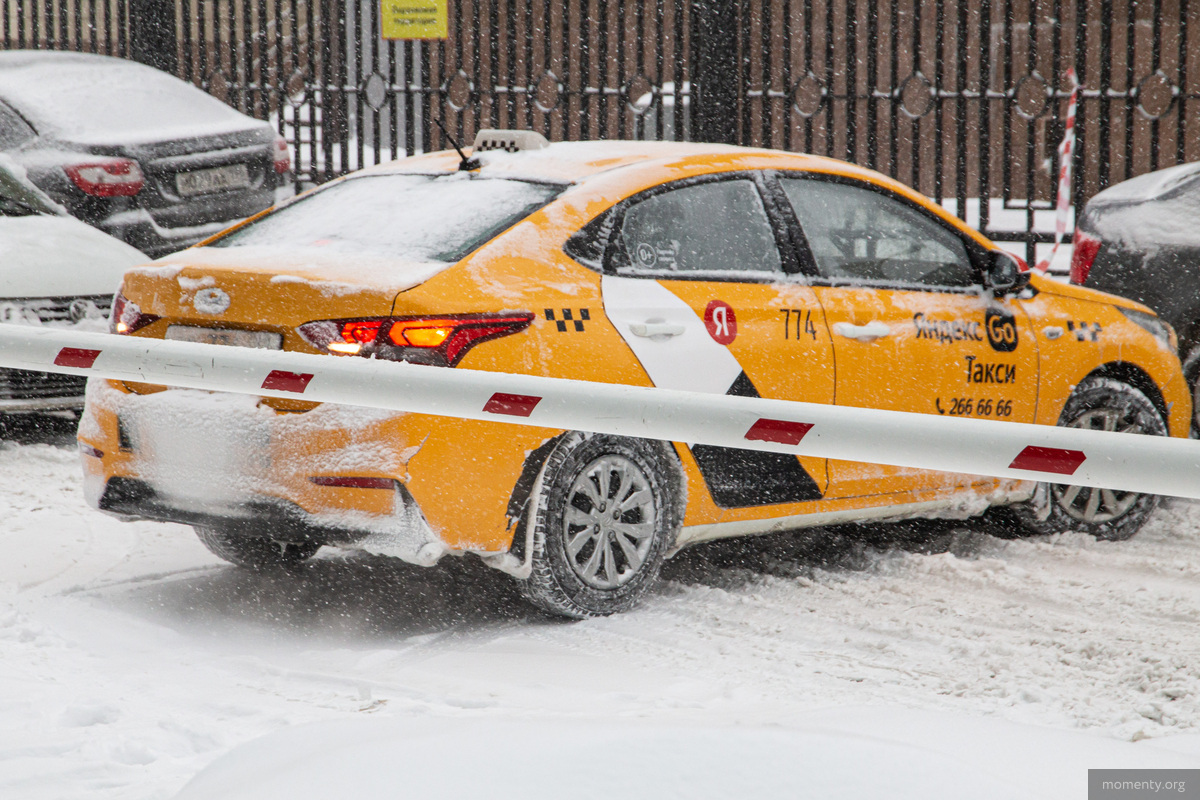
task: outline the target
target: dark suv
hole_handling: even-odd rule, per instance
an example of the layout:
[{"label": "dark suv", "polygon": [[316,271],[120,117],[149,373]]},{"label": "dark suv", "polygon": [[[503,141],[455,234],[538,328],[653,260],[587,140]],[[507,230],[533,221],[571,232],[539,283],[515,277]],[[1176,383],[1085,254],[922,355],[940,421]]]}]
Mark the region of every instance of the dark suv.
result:
[{"label": "dark suv", "polygon": [[165,73],[134,62],[104,56],[48,51],[0,51],[0,150],[25,169],[30,180],[77,217],[155,257],[189,246],[238,220],[274,205],[276,187],[291,168],[286,146],[267,123],[247,117],[195,87]]},{"label": "dark suv", "polygon": [[[1076,225],[1070,281],[1130,298],[1153,308],[1162,319],[1177,330],[1185,377],[1192,388],[1194,402],[1200,415],[1200,224],[1200,161],[1153,172],[1119,183],[1095,195],[1087,204]],[[1194,421],[1194,436],[1200,426]]]}]

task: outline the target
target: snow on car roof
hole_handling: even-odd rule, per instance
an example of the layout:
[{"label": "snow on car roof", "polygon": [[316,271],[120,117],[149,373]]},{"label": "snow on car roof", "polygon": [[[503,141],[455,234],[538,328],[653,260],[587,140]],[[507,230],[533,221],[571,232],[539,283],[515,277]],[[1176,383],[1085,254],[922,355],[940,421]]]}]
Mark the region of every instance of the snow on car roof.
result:
[{"label": "snow on car roof", "polygon": [[[708,171],[759,169],[797,170],[845,175],[880,185],[925,206],[930,212],[949,220],[955,219],[948,211],[911,188],[877,172],[848,162],[816,155],[711,143],[613,140],[554,142],[540,149],[521,152],[488,151],[469,158],[482,162],[479,176],[592,185],[591,199],[608,198],[605,202],[665,180],[686,177]],[[370,167],[356,174],[400,172],[424,173],[457,171],[461,158],[452,150],[411,157]],[[626,181],[619,171],[627,167],[648,167]],[[967,232],[984,247],[992,247],[991,243],[973,228]],[[598,213],[600,206],[593,206],[588,213]],[[616,180],[597,180],[610,177]]]},{"label": "snow on car roof", "polygon": [[[635,164],[684,159],[757,154],[763,156],[781,157],[807,162],[827,161],[818,157],[747,148],[731,145],[684,142],[606,140],[555,142],[542,149],[522,152],[487,151],[470,157],[483,163],[479,174],[497,177],[517,177],[555,182],[579,182],[592,176]],[[396,161],[370,168],[371,171],[400,171],[457,170],[460,159],[452,149]]]},{"label": "snow on car roof", "polygon": [[190,84],[137,62],[99,55],[57,52],[12,51],[0,53],[0,98],[12,104],[40,133],[51,133],[79,142],[131,142],[226,133],[245,129],[257,123]]},{"label": "snow on car roof", "polygon": [[[876,172],[839,160],[808,154],[721,144],[690,142],[604,140],[557,142],[541,149],[522,152],[489,151],[469,157],[482,163],[479,175],[486,177],[505,177],[563,183],[581,183],[628,166],[694,167],[707,161],[723,161],[732,169],[772,168],[830,172],[851,175],[882,184],[902,193],[919,197],[911,189]],[[461,160],[455,151],[448,150],[402,159],[368,168],[362,172],[413,172],[456,171]]]}]

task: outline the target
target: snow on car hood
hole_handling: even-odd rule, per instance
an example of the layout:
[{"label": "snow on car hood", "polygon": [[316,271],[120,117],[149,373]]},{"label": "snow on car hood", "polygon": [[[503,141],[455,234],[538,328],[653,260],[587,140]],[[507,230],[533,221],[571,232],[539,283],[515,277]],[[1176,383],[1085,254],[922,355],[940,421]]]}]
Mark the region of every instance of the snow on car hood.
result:
[{"label": "snow on car hood", "polygon": [[58,139],[84,144],[131,144],[234,132],[262,125],[188,83],[135,62],[109,58],[78,58],[32,61],[0,71],[0,92],[41,131],[52,131]]},{"label": "snow on car hood", "polygon": [[1105,241],[1119,246],[1154,251],[1163,246],[1196,246],[1200,241],[1194,229],[1195,221],[1200,215],[1200,163],[1191,163],[1147,174],[1115,185],[1097,194],[1088,202],[1086,227],[1091,229]]},{"label": "snow on car hood", "polygon": [[41,215],[15,217],[0,216],[0,298],[58,297],[113,294],[120,284],[122,276],[129,267],[147,261],[148,257],[136,249],[73,218]]},{"label": "snow on car hood", "polygon": [[1096,194],[1091,201],[1101,205],[1115,203],[1133,201],[1142,201],[1160,198],[1178,188],[1200,173],[1200,161],[1180,165],[1144,174],[1116,184]]},{"label": "snow on car hood", "polygon": [[235,248],[195,247],[132,271],[154,277],[174,278],[186,268],[262,275],[273,284],[302,284],[314,288],[327,298],[363,292],[395,294],[418,286],[451,266],[450,263],[410,261],[366,255],[348,256],[342,253],[311,247],[305,248],[256,246],[243,246]]},{"label": "snow on car hood", "polygon": [[1163,246],[1196,246],[1200,241],[1195,229],[1195,222],[1200,216],[1200,193],[1188,193],[1161,200],[1133,204],[1105,205],[1089,209],[1089,226],[1105,241],[1121,246],[1154,251]]}]

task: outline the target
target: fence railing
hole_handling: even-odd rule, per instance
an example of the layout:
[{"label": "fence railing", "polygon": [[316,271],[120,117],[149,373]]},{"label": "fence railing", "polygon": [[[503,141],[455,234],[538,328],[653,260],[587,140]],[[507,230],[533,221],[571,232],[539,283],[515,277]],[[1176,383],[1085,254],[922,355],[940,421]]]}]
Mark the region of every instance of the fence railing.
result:
[{"label": "fence railing", "polygon": [[1062,133],[1072,67],[1082,82],[1073,191],[1076,205],[1116,181],[1200,156],[1200,68],[1197,11],[1188,0],[981,0],[972,4],[930,0],[750,0],[744,3],[698,3],[685,0],[448,0],[449,37],[432,41],[384,41],[379,0],[0,0],[0,46],[69,49],[127,56],[146,9],[173,9],[174,51],[163,54],[175,72],[249,114],[272,119],[291,142],[305,180],[320,182],[354,168],[446,144],[434,118],[465,141],[481,126],[537,129],[552,140],[603,138],[687,139],[715,135],[745,144],[801,150],[850,160],[885,172],[950,206],[992,237],[1025,244],[1028,260],[1051,235],[1039,219],[1052,204],[1055,182],[1054,152]]}]

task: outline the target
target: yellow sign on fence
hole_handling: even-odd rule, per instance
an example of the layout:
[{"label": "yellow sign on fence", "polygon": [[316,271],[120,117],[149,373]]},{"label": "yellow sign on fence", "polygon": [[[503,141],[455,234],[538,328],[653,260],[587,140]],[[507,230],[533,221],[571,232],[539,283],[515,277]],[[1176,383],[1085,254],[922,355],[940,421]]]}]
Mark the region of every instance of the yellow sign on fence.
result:
[{"label": "yellow sign on fence", "polygon": [[448,35],[448,17],[447,10],[448,0],[381,0],[382,39],[445,39]]}]

